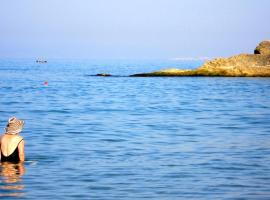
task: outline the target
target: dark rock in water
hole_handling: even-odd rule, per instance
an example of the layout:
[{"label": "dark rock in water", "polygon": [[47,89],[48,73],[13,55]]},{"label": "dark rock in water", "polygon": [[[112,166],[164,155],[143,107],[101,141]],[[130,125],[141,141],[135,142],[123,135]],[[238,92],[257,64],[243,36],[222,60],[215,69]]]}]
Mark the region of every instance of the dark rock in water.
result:
[{"label": "dark rock in water", "polygon": [[96,74],[96,76],[111,76],[111,74],[102,73],[100,74]]},{"label": "dark rock in water", "polygon": [[265,54],[270,54],[270,40],[266,41],[264,41],[259,44],[254,51],[254,54],[262,54],[267,55]]},{"label": "dark rock in water", "polygon": [[221,76],[244,77],[270,77],[270,41],[265,41],[260,43],[258,47],[255,50],[255,54],[242,54],[234,56],[227,58],[217,58],[211,61],[206,62],[200,67],[196,69],[192,70],[171,69],[167,69],[149,73],[135,74],[130,76],[137,77],[164,76]]}]

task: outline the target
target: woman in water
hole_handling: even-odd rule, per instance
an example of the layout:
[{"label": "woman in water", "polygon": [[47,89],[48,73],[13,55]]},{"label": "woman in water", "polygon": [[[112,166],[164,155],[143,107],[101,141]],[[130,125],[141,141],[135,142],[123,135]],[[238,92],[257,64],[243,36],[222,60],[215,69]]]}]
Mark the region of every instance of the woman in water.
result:
[{"label": "woman in water", "polygon": [[0,141],[0,147],[1,157],[0,155],[1,162],[8,162],[17,163],[25,160],[24,149],[24,141],[23,137],[18,134],[22,131],[24,125],[24,121],[22,120],[16,119],[16,117],[13,117],[9,119],[6,129],[5,128],[6,132],[1,136]]}]

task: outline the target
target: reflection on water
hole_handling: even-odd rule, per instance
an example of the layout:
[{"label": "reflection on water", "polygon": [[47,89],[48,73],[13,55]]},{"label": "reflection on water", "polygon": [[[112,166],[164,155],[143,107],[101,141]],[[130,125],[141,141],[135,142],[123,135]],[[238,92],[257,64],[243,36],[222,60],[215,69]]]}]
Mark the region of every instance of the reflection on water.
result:
[{"label": "reflection on water", "polygon": [[23,188],[24,190],[24,185],[22,179],[22,178],[25,173],[25,168],[23,163],[13,163],[5,162],[0,164],[0,197],[15,196],[22,196],[24,195]]}]

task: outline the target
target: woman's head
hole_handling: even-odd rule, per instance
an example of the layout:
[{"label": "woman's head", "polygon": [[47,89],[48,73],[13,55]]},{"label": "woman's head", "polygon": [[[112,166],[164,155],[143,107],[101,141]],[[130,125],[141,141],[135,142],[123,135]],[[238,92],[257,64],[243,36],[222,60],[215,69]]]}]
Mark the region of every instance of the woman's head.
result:
[{"label": "woman's head", "polygon": [[24,121],[22,120],[20,120],[15,117],[11,117],[8,121],[8,123],[6,127],[6,133],[11,134],[17,134],[22,131],[24,125]]}]

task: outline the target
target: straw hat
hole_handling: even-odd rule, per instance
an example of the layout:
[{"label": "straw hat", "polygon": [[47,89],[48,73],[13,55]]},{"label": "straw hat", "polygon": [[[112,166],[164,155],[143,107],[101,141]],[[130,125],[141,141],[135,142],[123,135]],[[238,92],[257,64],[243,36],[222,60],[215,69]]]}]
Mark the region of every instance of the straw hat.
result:
[{"label": "straw hat", "polygon": [[20,120],[15,117],[11,117],[8,121],[8,123],[6,129],[6,133],[11,134],[16,134],[22,131],[24,125],[24,121],[22,120]]}]

